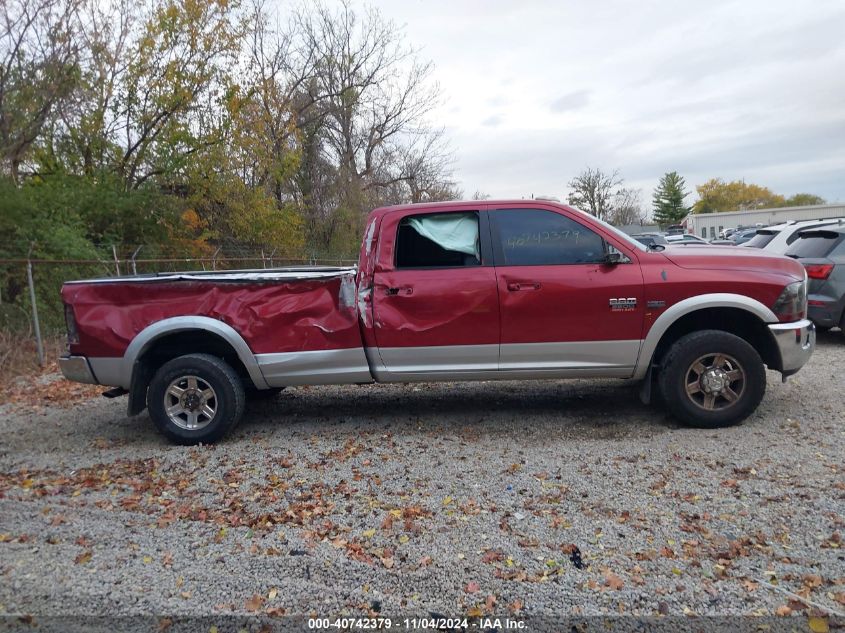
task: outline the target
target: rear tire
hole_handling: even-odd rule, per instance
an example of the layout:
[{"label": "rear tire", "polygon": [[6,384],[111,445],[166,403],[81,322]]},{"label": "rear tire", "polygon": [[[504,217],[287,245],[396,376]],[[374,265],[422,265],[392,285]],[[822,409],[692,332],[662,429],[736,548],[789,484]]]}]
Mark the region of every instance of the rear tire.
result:
[{"label": "rear tire", "polygon": [[159,431],[174,443],[189,445],[201,443],[213,443],[224,437],[238,422],[243,413],[245,402],[244,388],[236,371],[222,359],[208,354],[191,354],[178,357],[162,365],[152,378],[148,393],[148,408],[152,419]]},{"label": "rear tire", "polygon": [[662,360],[658,383],[665,405],[671,414],[685,425],[703,428],[719,428],[737,424],[754,412],[765,394],[766,384],[765,367],[759,354],[748,342],[737,336],[720,330],[705,330],[685,335],[672,345]]}]

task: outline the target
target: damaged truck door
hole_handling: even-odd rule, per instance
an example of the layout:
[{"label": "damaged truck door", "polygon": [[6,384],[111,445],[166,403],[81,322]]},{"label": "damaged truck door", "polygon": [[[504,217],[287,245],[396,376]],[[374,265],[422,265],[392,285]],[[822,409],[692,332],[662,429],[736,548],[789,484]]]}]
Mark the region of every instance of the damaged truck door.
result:
[{"label": "damaged truck door", "polygon": [[382,222],[382,236],[373,283],[374,330],[380,364],[376,362],[371,369],[378,380],[421,380],[471,374],[479,375],[497,371],[499,348],[499,304],[495,272],[489,250],[489,233],[484,212],[460,209],[434,213],[422,213],[411,210],[384,218]]}]

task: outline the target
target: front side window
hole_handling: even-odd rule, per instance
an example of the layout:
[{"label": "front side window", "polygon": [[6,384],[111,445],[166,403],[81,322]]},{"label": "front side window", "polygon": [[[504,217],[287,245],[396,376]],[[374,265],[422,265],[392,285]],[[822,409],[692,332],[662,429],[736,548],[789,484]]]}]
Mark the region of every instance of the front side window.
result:
[{"label": "front side window", "polygon": [[605,243],[601,236],[585,226],[563,215],[549,211],[535,209],[515,210],[498,210],[491,213],[495,227],[502,261],[500,265],[509,266],[532,265],[551,265],[597,263],[605,261],[606,255]]},{"label": "front side window", "polygon": [[396,268],[422,268],[478,266],[481,262],[479,247],[479,223],[478,214],[474,212],[443,213],[408,216],[402,219],[398,228],[396,244]]}]

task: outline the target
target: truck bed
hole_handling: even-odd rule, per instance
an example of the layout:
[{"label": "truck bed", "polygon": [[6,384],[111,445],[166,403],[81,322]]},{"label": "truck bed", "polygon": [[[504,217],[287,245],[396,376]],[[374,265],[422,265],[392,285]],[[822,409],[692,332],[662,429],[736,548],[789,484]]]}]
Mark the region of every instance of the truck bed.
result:
[{"label": "truck bed", "polygon": [[187,330],[199,320],[213,320],[218,329],[233,330],[245,342],[269,384],[275,384],[273,376],[281,372],[296,372],[289,362],[312,364],[320,355],[337,356],[337,360],[322,358],[321,363],[331,369],[332,365],[346,366],[354,358],[355,369],[351,378],[363,381],[370,379],[364,355],[355,302],[355,267],[292,267],[254,270],[180,272],[95,279],[67,282],[62,289],[63,302],[72,307],[80,340],[70,346],[71,353],[84,349],[95,373],[106,374],[128,356],[143,353],[135,349],[145,337],[142,333],[164,327]]}]

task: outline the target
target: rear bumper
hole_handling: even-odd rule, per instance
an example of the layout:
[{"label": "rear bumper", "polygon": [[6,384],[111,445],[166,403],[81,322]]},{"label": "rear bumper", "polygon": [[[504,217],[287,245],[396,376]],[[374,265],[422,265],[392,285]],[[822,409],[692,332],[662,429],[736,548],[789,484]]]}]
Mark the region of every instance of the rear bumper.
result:
[{"label": "rear bumper", "polygon": [[780,352],[781,362],[780,370],[784,376],[792,375],[798,371],[810,358],[815,348],[816,338],[816,332],[815,325],[810,320],[804,319],[796,322],[772,324],[768,326]]},{"label": "rear bumper", "polygon": [[82,356],[64,356],[59,359],[59,364],[62,374],[69,380],[76,382],[91,384],[98,384],[86,357]]}]

